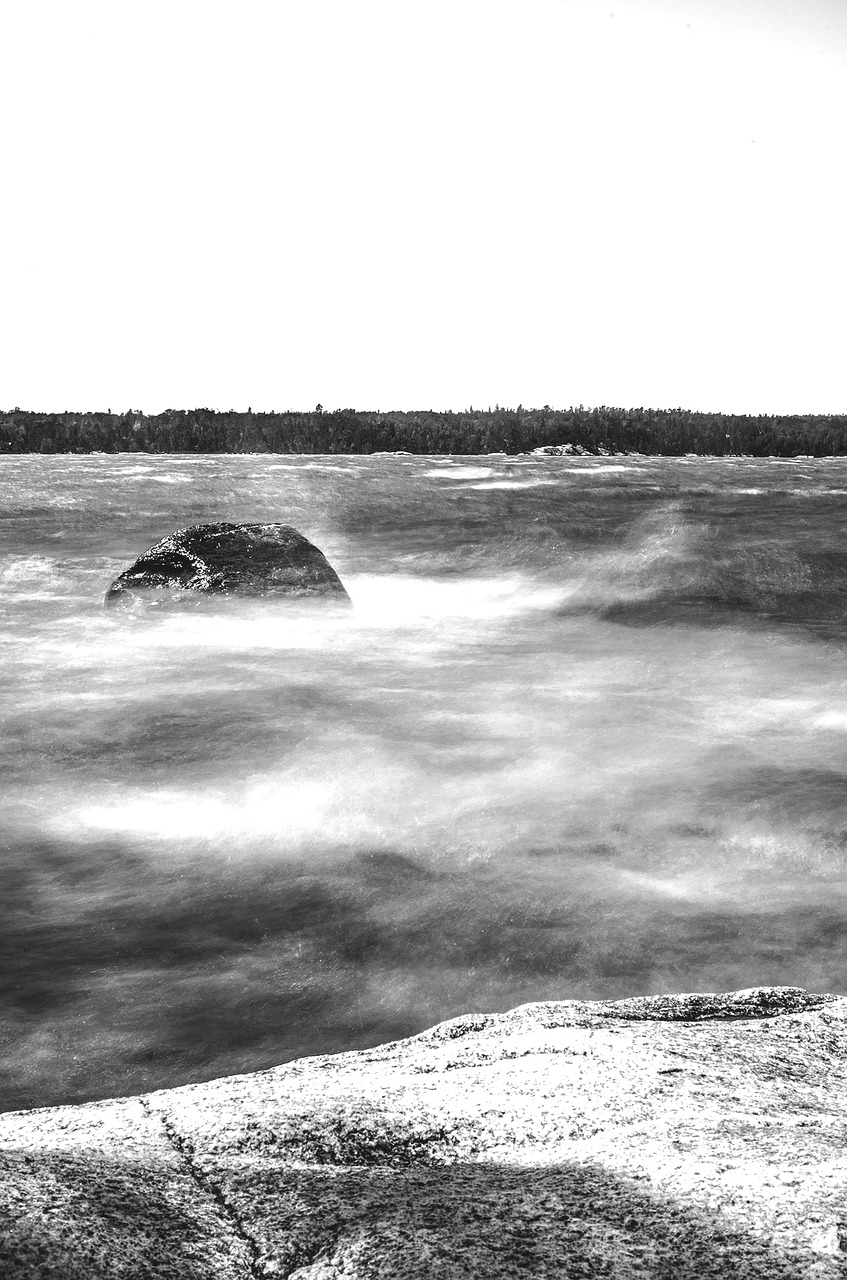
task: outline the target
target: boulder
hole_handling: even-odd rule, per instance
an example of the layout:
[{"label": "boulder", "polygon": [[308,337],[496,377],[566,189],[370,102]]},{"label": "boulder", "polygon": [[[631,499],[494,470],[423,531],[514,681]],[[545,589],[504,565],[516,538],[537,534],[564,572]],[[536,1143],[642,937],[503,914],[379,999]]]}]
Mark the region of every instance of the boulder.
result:
[{"label": "boulder", "polygon": [[294,528],[281,524],[213,523],[178,530],[151,547],[113,581],[105,596],[107,606],[129,604],[140,598],[159,599],[174,598],[176,593],[221,594],[264,598],[283,596],[330,599],[338,603],[351,603],[341,581],[320,550]]},{"label": "boulder", "polygon": [[560,1001],[525,1005],[506,1014],[462,1016],[415,1037],[372,1049],[302,1060],[270,1070],[126,1099],[0,1115],[0,1272],[6,1280],[91,1280],[122,1275],[196,1280],[247,1280],[270,1275],[295,1280],[502,1280],[603,1276],[631,1280],[835,1280],[847,1271],[847,998],[780,987],[594,1002]]}]

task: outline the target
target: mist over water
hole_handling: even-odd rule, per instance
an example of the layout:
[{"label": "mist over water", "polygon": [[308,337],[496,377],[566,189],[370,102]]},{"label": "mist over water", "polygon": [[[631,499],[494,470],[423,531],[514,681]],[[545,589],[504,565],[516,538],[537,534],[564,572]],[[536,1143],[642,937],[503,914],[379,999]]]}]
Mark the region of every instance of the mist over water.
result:
[{"label": "mist over water", "polygon": [[[0,1107],[22,1107],[126,1093],[271,1065],[295,1056],[378,1043],[465,1011],[504,1009],[524,1001],[788,983],[844,992],[847,955],[847,626],[847,461],[831,460],[159,456],[4,457],[0,463],[0,717],[0,980],[3,990]],[[353,612],[229,601],[171,610],[104,611],[106,586],[145,549],[179,526],[219,520],[290,522],[325,552],[353,599]]]}]

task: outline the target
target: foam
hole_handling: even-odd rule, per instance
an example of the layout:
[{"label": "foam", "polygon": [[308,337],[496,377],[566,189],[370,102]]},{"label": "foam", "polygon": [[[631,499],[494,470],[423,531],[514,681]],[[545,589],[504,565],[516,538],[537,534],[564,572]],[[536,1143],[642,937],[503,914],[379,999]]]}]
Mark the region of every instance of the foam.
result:
[{"label": "foam", "polygon": [[445,463],[444,469],[439,470],[431,469],[423,472],[422,475],[427,478],[455,480],[453,479],[466,480],[486,479],[496,473],[489,467],[478,467],[456,464],[450,464],[449,469]]},{"label": "foam", "polygon": [[529,478],[531,479],[500,480],[484,482],[461,484],[456,486],[457,488],[482,491],[489,490],[515,490],[535,488],[545,486],[555,485],[557,481],[541,478]]}]

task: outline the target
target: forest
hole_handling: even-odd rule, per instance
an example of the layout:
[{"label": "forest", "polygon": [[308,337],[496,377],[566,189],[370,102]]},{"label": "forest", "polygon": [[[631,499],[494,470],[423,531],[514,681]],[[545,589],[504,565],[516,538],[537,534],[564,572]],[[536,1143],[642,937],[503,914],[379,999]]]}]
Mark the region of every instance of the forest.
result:
[{"label": "forest", "polygon": [[595,454],[622,453],[675,456],[690,454],[718,456],[830,456],[847,454],[847,415],[754,416],[696,412],[682,409],[594,407],[469,409],[462,411],[364,411],[345,409],[328,412],[318,405],[314,411],[258,412],[208,409],[169,410],[150,416],[139,411],[39,413],[18,408],[0,413],[0,453],[87,453],[91,452],[345,454],[403,451],[415,454],[523,454],[544,447],[570,445],[577,451]]}]

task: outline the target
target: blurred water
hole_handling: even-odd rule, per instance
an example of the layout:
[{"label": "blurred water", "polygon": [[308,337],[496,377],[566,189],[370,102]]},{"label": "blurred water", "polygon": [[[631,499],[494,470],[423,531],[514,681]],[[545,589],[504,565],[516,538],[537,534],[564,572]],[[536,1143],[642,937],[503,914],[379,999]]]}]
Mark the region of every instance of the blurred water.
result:
[{"label": "blurred water", "polygon": [[[377,1043],[464,1011],[504,1009],[523,1001],[786,983],[844,992],[847,951],[847,692],[845,600],[847,581],[847,461],[87,455],[0,459],[0,717],[0,937],[3,1004],[1,1107],[29,1106],[131,1092],[265,1066],[304,1054]],[[133,616],[102,609],[104,589],[141,551],[175,528],[214,519],[291,522],[325,551],[356,606],[351,616],[255,603]]]}]

